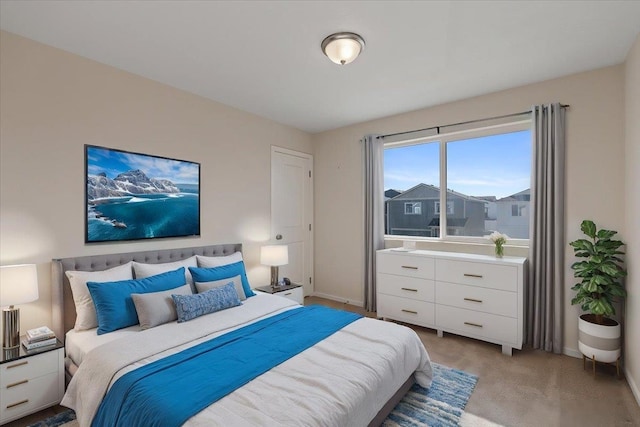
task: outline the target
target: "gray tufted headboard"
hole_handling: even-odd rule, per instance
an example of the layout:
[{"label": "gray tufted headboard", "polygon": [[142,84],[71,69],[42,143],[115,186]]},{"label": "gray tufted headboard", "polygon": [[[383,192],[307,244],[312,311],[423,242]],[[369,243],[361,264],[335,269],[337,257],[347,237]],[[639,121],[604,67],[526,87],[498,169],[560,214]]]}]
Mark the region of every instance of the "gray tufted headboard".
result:
[{"label": "gray tufted headboard", "polygon": [[99,271],[125,264],[132,261],[155,264],[183,260],[194,255],[209,256],[220,256],[229,255],[237,251],[242,251],[242,244],[237,243],[185,248],[136,252],[120,254],[112,254],[76,257],[57,259],[52,260],[52,297],[53,329],[57,337],[64,343],[66,333],[75,326],[76,312],[69,282],[65,272],[69,270],[92,271]]}]

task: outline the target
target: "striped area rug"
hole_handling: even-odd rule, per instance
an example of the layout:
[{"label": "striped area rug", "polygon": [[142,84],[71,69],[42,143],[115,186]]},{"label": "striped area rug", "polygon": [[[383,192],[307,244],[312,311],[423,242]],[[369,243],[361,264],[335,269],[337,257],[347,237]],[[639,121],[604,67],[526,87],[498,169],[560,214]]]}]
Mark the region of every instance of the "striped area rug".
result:
[{"label": "striped area rug", "polygon": [[[382,427],[448,427],[459,426],[464,409],[477,382],[477,377],[463,371],[432,363],[434,371],[434,376],[432,384],[428,390],[416,384],[412,387],[404,398],[399,403],[384,422]],[[75,414],[72,410],[68,410],[34,424],[28,427],[76,427]]]},{"label": "striped area rug", "polygon": [[383,427],[416,427],[420,426],[441,427],[450,427],[459,426],[466,405],[476,385],[478,377],[463,371],[432,363],[434,371],[434,378],[430,388],[426,389],[415,384],[393,410],[383,424]]}]

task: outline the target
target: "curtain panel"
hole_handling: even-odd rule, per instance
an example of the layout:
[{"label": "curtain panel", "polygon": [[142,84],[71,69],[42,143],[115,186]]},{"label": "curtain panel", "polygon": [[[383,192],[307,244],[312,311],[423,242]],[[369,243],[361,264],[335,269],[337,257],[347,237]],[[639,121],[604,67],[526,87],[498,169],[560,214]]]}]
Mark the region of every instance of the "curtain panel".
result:
[{"label": "curtain panel", "polygon": [[564,224],[565,176],[565,108],[558,103],[532,106],[532,137],[533,141],[531,202],[532,203],[528,282],[525,296],[526,318],[526,342],[534,348],[561,354],[563,349],[564,273],[565,229]]},{"label": "curtain panel", "polygon": [[384,184],[383,165],[384,147],[382,139],[375,135],[367,135],[362,139],[364,154],[364,197],[365,207],[364,236],[365,246],[364,251],[365,255],[364,298],[364,306],[367,311],[376,311],[376,251],[384,248]]}]

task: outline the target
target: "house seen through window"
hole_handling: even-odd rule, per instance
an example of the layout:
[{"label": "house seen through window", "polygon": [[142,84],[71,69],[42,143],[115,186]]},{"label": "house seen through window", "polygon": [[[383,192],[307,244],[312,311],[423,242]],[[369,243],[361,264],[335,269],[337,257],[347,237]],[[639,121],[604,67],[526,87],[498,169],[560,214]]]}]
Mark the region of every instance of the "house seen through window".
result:
[{"label": "house seen through window", "polygon": [[[489,130],[485,129],[472,130],[456,135],[440,135],[417,142],[386,144],[384,155],[385,223],[385,234],[402,236],[484,238],[494,231],[504,233],[513,239],[529,239],[529,228],[531,165],[531,134],[528,121]],[[446,215],[441,215],[441,204],[446,207]],[[442,173],[441,165],[446,166],[446,173]],[[446,229],[441,228],[446,221]]]}]

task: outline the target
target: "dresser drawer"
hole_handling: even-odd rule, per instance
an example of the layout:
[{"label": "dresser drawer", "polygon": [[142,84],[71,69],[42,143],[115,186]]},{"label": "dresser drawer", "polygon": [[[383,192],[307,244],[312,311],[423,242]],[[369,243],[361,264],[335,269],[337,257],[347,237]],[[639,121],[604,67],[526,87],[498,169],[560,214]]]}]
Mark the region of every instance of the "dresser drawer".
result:
[{"label": "dresser drawer", "polygon": [[378,293],[377,310],[378,317],[386,317],[419,325],[432,327],[435,323],[434,304],[432,303],[399,297],[395,296],[385,295]]},{"label": "dresser drawer", "polygon": [[518,284],[518,268],[514,266],[498,264],[441,259],[436,259],[436,281],[446,282],[470,285],[516,292]]},{"label": "dresser drawer", "polygon": [[434,280],[378,273],[376,286],[379,293],[414,299],[421,301],[434,302],[435,288],[435,284]]},{"label": "dresser drawer", "polygon": [[26,379],[32,379],[50,373],[58,372],[59,360],[59,350],[56,350],[20,359],[0,365],[0,385],[3,391],[6,385]]},{"label": "dresser drawer", "polygon": [[438,305],[436,308],[436,317],[438,328],[463,335],[472,337],[481,338],[491,341],[510,344],[514,347],[520,349],[522,343],[517,342],[518,332],[517,334],[518,324],[517,319],[453,307]]},{"label": "dresser drawer", "polygon": [[16,419],[24,415],[32,413],[46,407],[59,403],[61,396],[59,392],[60,388],[60,381],[63,381],[57,370],[55,372],[32,379],[26,380],[27,382],[9,388],[3,387],[0,394],[0,400],[2,420]]},{"label": "dresser drawer", "polygon": [[377,272],[419,278],[430,279],[434,279],[434,257],[415,256],[404,254],[383,253],[377,252]]},{"label": "dresser drawer", "polygon": [[436,282],[435,289],[436,301],[440,304],[504,316],[516,318],[518,314],[517,293],[513,292],[484,288],[476,286],[463,285],[445,282]]}]

